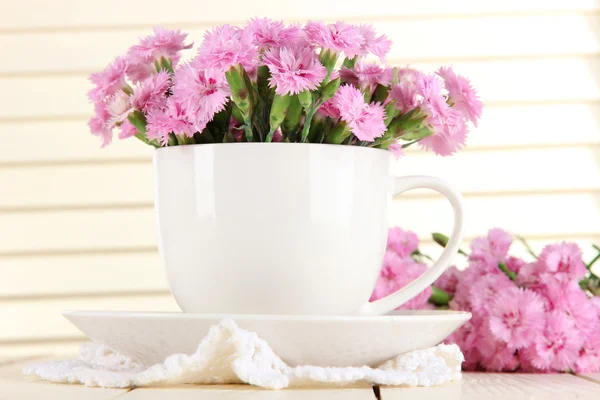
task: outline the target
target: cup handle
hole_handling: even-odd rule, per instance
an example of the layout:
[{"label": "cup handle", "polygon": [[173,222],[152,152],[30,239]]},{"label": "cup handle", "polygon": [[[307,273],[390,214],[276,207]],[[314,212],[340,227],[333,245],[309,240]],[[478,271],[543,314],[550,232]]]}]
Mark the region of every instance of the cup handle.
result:
[{"label": "cup handle", "polygon": [[457,253],[464,234],[464,223],[463,202],[461,194],[448,183],[438,178],[427,176],[409,176],[405,177],[393,177],[393,197],[411,189],[422,188],[432,189],[444,195],[450,202],[453,208],[454,216],[454,225],[452,234],[444,250],[437,261],[424,273],[418,278],[401,289],[383,298],[363,305],[360,309],[359,314],[368,316],[381,315],[389,312],[399,307],[414,297],[431,284],[441,275],[448,266],[453,256]]}]

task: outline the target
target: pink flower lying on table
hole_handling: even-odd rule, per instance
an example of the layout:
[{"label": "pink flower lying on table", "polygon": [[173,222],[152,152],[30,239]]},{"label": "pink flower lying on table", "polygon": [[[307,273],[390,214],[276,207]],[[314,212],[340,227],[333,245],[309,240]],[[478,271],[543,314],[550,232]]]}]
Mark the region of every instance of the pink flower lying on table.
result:
[{"label": "pink flower lying on table", "polygon": [[[508,254],[514,238],[502,229],[491,229],[487,235],[473,240],[467,268],[463,271],[451,266],[434,284],[432,291],[423,292],[402,307],[428,309],[434,304],[440,307],[472,312],[472,319],[449,337],[448,341],[460,345],[465,355],[464,370],[542,372],[559,371],[600,372],[600,297],[597,298],[600,279],[589,271],[582,259],[581,249],[575,243],[560,243],[547,246],[530,263]],[[389,230],[387,252],[372,300],[378,299],[401,288],[425,271],[424,257],[418,249],[418,238],[412,233],[396,227]],[[443,235],[435,234],[434,239],[445,246]]]},{"label": "pink flower lying on table", "polygon": [[[392,228],[389,232],[386,252],[381,273],[370,301],[375,301],[392,293],[414,280],[427,270],[427,266],[423,263],[417,262],[412,258],[412,254],[417,248],[419,243],[417,237],[414,233],[397,228]],[[432,292],[431,288],[428,288],[399,308],[402,309],[413,309],[434,308],[427,303]]]}]

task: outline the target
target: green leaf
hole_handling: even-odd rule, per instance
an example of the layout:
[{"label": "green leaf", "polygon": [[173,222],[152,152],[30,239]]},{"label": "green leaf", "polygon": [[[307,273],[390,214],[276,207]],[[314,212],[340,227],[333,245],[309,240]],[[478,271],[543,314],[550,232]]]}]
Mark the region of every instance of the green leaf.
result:
[{"label": "green leaf", "polygon": [[339,77],[331,81],[322,89],[321,94],[321,103],[322,103],[332,98],[335,94],[339,88],[341,83],[341,79]]},{"label": "green leaf", "polygon": [[378,84],[376,87],[372,97],[371,96],[371,101],[375,102],[384,103],[388,96],[390,88],[387,86],[383,86],[385,85]]},{"label": "green leaf", "polygon": [[137,110],[136,110],[129,114],[127,118],[130,123],[141,133],[144,134],[146,133],[146,119],[144,115],[141,111]]},{"label": "green leaf", "polygon": [[[396,101],[392,100],[384,107],[386,116],[385,123],[386,127],[390,125],[390,124],[393,120],[400,112],[400,110],[398,110],[396,106]],[[391,131],[390,134],[394,134]]]},{"label": "green leaf", "polygon": [[411,130],[407,131],[400,136],[399,139],[406,141],[417,141],[434,134],[435,133],[424,126],[420,128],[415,130]]},{"label": "green leaf", "polygon": [[161,69],[165,70],[171,74],[175,73],[172,65],[172,61],[170,59],[163,57],[161,57],[160,61],[160,65]]},{"label": "green leaf", "polygon": [[343,62],[343,66],[349,69],[353,69],[355,65],[358,58],[356,55],[354,58],[348,59],[350,58],[345,58]]}]

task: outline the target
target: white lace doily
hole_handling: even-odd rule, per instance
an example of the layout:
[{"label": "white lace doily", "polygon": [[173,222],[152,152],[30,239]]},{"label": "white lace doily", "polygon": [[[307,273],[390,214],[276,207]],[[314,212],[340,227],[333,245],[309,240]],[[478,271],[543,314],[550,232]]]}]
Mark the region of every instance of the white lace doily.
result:
[{"label": "white lace doily", "polygon": [[47,362],[29,366],[24,369],[24,374],[35,375],[47,381],[66,383],[79,383],[91,386],[120,388],[189,383],[200,384],[245,383],[271,389],[319,385],[342,386],[358,382],[386,385],[431,386],[461,379],[461,364],[464,358],[457,345],[442,345],[401,355],[375,368],[365,367],[329,368],[310,366],[289,367],[273,352],[268,343],[253,333],[239,328],[233,320],[224,320],[212,327],[207,335],[200,343],[195,353],[190,355],[174,354],[166,358],[162,363],[151,366],[142,365],[103,346],[92,344],[82,345],[79,359]]}]

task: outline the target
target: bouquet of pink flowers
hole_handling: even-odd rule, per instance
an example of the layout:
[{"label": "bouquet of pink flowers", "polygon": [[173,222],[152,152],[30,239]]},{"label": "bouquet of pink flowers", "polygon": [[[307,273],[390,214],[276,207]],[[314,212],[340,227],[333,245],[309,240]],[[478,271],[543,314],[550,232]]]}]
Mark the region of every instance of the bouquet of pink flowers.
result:
[{"label": "bouquet of pink flowers", "polygon": [[191,144],[233,142],[303,142],[359,145],[387,149],[399,156],[402,148],[417,142],[440,155],[450,155],[464,145],[468,129],[467,121],[476,124],[482,113],[482,104],[467,79],[444,67],[435,74],[427,74],[408,68],[394,68],[366,61],[370,54],[384,61],[392,42],[368,25],[355,26],[340,22],[329,24],[311,21],[302,26],[263,19],[253,19],[243,28],[226,25],[217,27],[206,33],[195,57],[188,62],[181,62],[181,52],[192,47],[184,33],[155,27],[153,35],[143,38],[124,55],[117,58],[101,72],[92,74],[90,78],[95,87],[88,94],[95,107],[95,115],[89,123],[92,134],[101,137],[103,147],[111,142],[114,128],[119,130],[119,139],[135,137],[155,147]]},{"label": "bouquet of pink flowers", "polygon": [[[600,372],[600,296],[600,278],[589,270],[599,258],[600,254],[587,264],[583,262],[580,248],[574,243],[559,243],[546,246],[538,256],[527,246],[534,261],[528,262],[508,254],[513,239],[511,235],[500,229],[491,229],[486,236],[472,240],[470,254],[461,251],[468,259],[468,268],[462,271],[452,266],[428,289],[401,308],[424,309],[437,307],[468,311],[474,316],[447,340],[459,345],[465,354],[465,370],[540,372],[560,371]],[[414,233],[394,228],[389,231],[388,246],[382,271],[372,298],[378,299],[402,287],[423,273],[427,268],[423,261],[428,258],[418,251],[418,239]],[[444,247],[448,239],[440,234],[434,234],[434,239]]]}]

